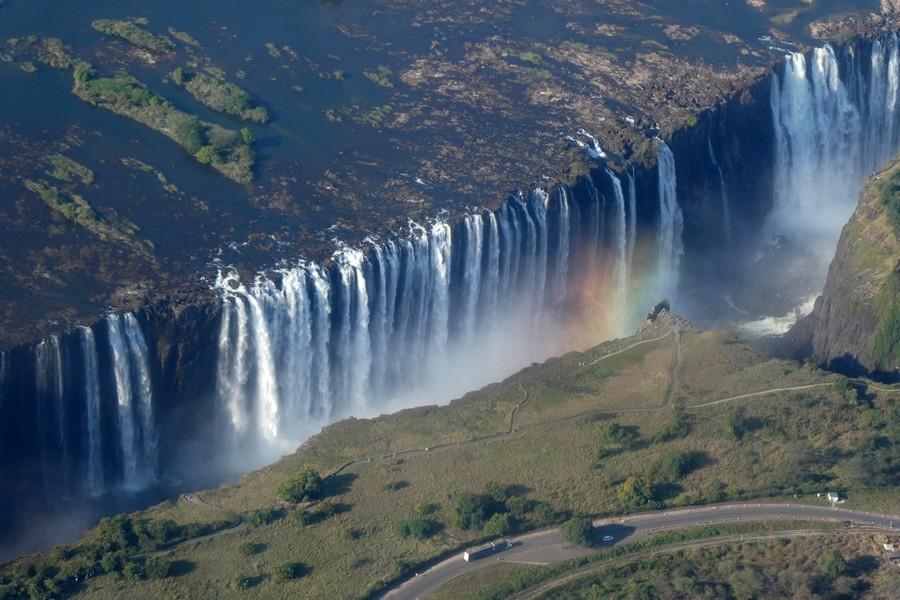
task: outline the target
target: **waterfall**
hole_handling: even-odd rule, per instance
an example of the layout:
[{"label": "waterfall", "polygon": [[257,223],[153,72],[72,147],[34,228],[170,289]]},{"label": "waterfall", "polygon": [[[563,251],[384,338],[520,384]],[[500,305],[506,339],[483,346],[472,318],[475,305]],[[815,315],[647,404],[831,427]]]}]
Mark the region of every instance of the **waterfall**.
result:
[{"label": "waterfall", "polygon": [[564,302],[567,294],[568,268],[570,249],[570,202],[567,188],[560,186],[557,194],[559,206],[558,211],[558,223],[556,236],[557,240],[557,246],[554,271],[555,277],[553,286],[555,302],[554,308],[557,314],[561,314],[564,308]]},{"label": "waterfall", "polygon": [[666,143],[661,141],[658,156],[659,208],[659,218],[657,239],[658,261],[658,281],[660,293],[671,294],[675,292],[678,285],[680,261],[683,254],[682,234],[683,230],[683,215],[677,199],[677,186],[674,155]]},{"label": "waterfall", "polygon": [[461,329],[465,340],[470,341],[474,338],[478,314],[481,285],[482,254],[484,245],[484,228],[482,215],[476,214],[467,216],[464,220],[465,236],[465,251],[463,271],[464,299],[465,305],[463,309]]},{"label": "waterfall", "polygon": [[896,34],[873,40],[868,67],[868,80],[860,60],[841,61],[831,45],[816,49],[810,57],[797,53],[787,55],[783,72],[772,76],[771,105],[775,137],[775,171],[774,206],[769,225],[776,233],[800,238],[809,245],[817,244],[819,254],[831,256],[840,230],[853,210],[859,188],[865,177],[894,154],[899,147],[896,114],[900,64]]},{"label": "waterfall", "polygon": [[110,315],[106,318],[110,349],[112,357],[118,420],[119,445],[122,461],[122,486],[130,490],[140,489],[155,480],[157,461],[152,392],[149,365],[149,353],[137,319],[130,313]]},{"label": "waterfall", "polygon": [[[51,481],[51,464],[57,453],[62,449],[62,478],[66,473],[66,464],[64,430],[64,416],[62,412],[64,393],[63,373],[59,337],[51,336],[36,345],[34,349],[35,367],[36,432],[38,436],[45,489],[65,489],[64,481]],[[48,426],[52,423],[53,439],[48,439]]]},{"label": "waterfall", "polygon": [[85,428],[84,453],[86,457],[85,468],[85,487],[89,496],[96,497],[104,492],[104,484],[101,425],[101,406],[99,372],[96,343],[93,331],[88,327],[79,327],[80,348],[83,362],[82,369],[84,375],[85,419]]},{"label": "waterfall", "polygon": [[725,180],[723,171],[717,160],[712,141],[712,137],[710,135],[707,140],[708,144],[708,152],[710,160],[718,175],[722,207],[722,224],[726,244],[731,245],[731,219],[729,202]]},{"label": "waterfall", "polygon": [[614,276],[616,293],[616,301],[618,306],[623,306],[627,296],[627,288],[629,276],[628,269],[628,234],[627,230],[625,201],[621,181],[612,170],[607,168],[606,172],[611,181],[616,199],[614,240],[615,266]]},{"label": "waterfall", "polygon": [[637,196],[634,170],[633,168],[627,172],[629,183],[629,219],[628,230],[627,253],[627,260],[629,273],[633,272],[633,261],[637,232]]}]

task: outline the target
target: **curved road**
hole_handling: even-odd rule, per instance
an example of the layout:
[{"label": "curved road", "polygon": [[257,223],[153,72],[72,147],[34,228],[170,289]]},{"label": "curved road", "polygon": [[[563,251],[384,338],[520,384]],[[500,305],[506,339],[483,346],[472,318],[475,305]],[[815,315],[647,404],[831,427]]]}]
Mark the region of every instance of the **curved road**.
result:
[{"label": "curved road", "polygon": [[[599,520],[594,522],[600,536],[611,535],[616,539],[608,545],[637,541],[662,530],[726,523],[771,521],[780,519],[822,521],[848,521],[856,524],[886,529],[900,527],[900,517],[812,505],[782,504],[736,503],[645,513],[624,517]],[[563,541],[557,528],[535,532],[512,538],[514,546],[498,555],[466,563],[459,553],[406,580],[385,594],[382,598],[394,600],[416,600],[424,598],[452,579],[487,567],[499,560],[525,564],[548,564],[592,553],[594,550],[574,546]]]}]

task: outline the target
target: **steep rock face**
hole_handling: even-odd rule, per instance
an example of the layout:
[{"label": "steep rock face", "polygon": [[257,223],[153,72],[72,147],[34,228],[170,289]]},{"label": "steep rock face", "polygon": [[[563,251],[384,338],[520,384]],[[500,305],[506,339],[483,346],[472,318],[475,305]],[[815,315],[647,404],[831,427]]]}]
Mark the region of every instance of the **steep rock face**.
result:
[{"label": "steep rock face", "polygon": [[793,327],[787,338],[797,354],[848,374],[870,373],[889,379],[899,378],[900,370],[900,230],[897,217],[892,217],[892,212],[897,210],[894,197],[900,190],[900,159],[894,159],[879,172],[872,176],[861,193],[859,204],[842,232],[835,256],[831,264],[823,294],[817,299],[813,313]]}]

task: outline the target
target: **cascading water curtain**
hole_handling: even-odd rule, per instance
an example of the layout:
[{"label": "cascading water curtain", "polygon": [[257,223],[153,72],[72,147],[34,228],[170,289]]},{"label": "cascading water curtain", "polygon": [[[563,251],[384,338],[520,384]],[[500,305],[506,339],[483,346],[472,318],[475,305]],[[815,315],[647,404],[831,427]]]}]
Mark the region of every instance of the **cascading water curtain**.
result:
[{"label": "cascading water curtain", "polygon": [[[341,246],[328,267],[305,261],[245,285],[234,271],[222,270],[216,283],[223,301],[218,346],[217,390],[226,432],[236,449],[273,444],[283,450],[325,424],[347,415],[365,416],[388,409],[441,402],[492,381],[559,348],[559,332],[573,309],[574,292],[585,286],[586,270],[607,268],[610,276],[602,281],[607,304],[627,305],[637,229],[637,201],[633,174],[629,176],[627,193],[618,175],[609,168],[600,171],[609,199],[587,177],[588,199],[581,207],[567,187],[513,196],[496,211],[468,215],[455,228],[439,219],[425,226],[410,222],[408,235],[389,241],[369,240],[369,252]],[[660,172],[659,269],[663,286],[675,284],[681,248],[681,214],[675,194],[674,158],[663,143]],[[634,325],[622,319],[621,333]]]},{"label": "cascading water curtain", "polygon": [[783,71],[772,76],[771,106],[775,133],[774,208],[770,218],[770,227],[778,234],[792,236],[808,244],[817,244],[820,254],[830,259],[841,228],[855,207],[857,194],[866,176],[894,155],[900,147],[897,124],[898,86],[900,79],[900,63],[897,34],[874,39],[866,55],[867,44],[846,47],[837,52],[831,45],[815,49],[810,56],[795,52],[787,56]]}]

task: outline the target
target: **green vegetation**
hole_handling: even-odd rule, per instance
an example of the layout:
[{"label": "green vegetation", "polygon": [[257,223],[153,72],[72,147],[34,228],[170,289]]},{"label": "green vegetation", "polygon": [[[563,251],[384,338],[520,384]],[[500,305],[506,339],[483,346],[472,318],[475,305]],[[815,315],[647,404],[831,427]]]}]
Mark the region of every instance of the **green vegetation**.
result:
[{"label": "green vegetation", "polygon": [[180,67],[170,74],[171,79],[176,85],[184,87],[196,100],[214,110],[235,116],[248,121],[263,124],[269,121],[268,111],[264,107],[256,106],[253,98],[246,92],[236,85],[221,78],[200,72],[189,72]]},{"label": "green vegetation", "polygon": [[[250,578],[261,596],[280,598],[361,598],[372,594],[437,557],[514,532],[548,526],[571,517],[600,518],[638,510],[770,497],[791,497],[794,502],[825,503],[814,494],[831,489],[843,493],[854,507],[890,512],[898,511],[896,487],[900,482],[900,396],[870,388],[863,403],[847,402],[834,386],[834,376],[797,363],[773,360],[724,334],[683,332],[677,386],[669,395],[674,355],[674,335],[636,345],[635,338],[612,341],[582,353],[572,353],[531,368],[443,407],[422,407],[372,419],[354,419],[335,423],[281,462],[242,477],[241,483],[203,493],[204,505],[183,501],[149,509],[137,519],[172,520],[179,526],[241,514],[248,525],[204,539],[203,544],[171,542],[166,545],[166,560],[191,562],[195,570],[165,579],[126,583],[116,574],[91,577],[85,585],[84,596],[104,600],[139,594],[161,597],[237,596],[230,583],[236,574]],[[332,475],[323,480],[322,491],[329,499],[291,506],[277,496],[279,486],[307,467]],[[302,579],[273,584],[276,566],[300,562],[310,569]],[[710,404],[739,394],[813,384],[819,387]],[[724,437],[725,424],[740,416],[741,440]],[[624,550],[606,547],[601,557],[654,547],[648,540]],[[248,558],[238,550],[242,543],[265,544],[265,551]],[[17,562],[0,570],[1,578],[46,558]],[[691,536],[672,531],[651,543],[678,543]],[[555,565],[514,571],[519,574],[560,573]],[[137,556],[130,550],[123,556],[109,556],[108,563],[123,565]],[[720,527],[707,530],[710,536],[741,530]],[[513,434],[508,434],[511,413],[518,403]],[[73,556],[55,564],[62,566],[77,561]],[[598,461],[598,444],[607,452]],[[70,548],[86,545],[86,537]]]},{"label": "green vegetation", "polygon": [[684,123],[686,127],[695,127],[699,122],[698,116],[692,113],[688,113],[690,114],[685,115],[683,119],[683,123]]},{"label": "green vegetation", "polygon": [[892,273],[884,284],[879,296],[878,309],[880,320],[873,342],[872,353],[873,359],[880,369],[887,371],[892,371],[900,365],[900,274]]},{"label": "green vegetation", "polygon": [[[538,598],[713,598],[727,600],[749,600],[757,598],[891,598],[900,584],[900,575],[894,567],[884,564],[878,559],[879,549],[866,535],[822,536],[767,540],[693,548],[627,561],[616,561],[609,566],[594,568],[590,575],[573,579],[547,591]],[[851,562],[844,558],[845,552],[854,557]],[[481,598],[500,598],[496,593]]]},{"label": "green vegetation", "polygon": [[302,563],[286,563],[277,566],[273,569],[272,576],[277,581],[284,582],[300,578],[306,575],[308,570]]},{"label": "green vegetation", "polygon": [[201,46],[200,42],[187,33],[175,29],[169,26],[168,32],[172,37],[191,47],[195,48],[199,48]]},{"label": "green vegetation", "polygon": [[214,124],[201,121],[195,116],[178,110],[170,102],[155,94],[139,81],[123,72],[111,78],[96,77],[90,66],[83,63],[75,67],[73,93],[87,102],[128,117],[173,139],[204,164],[208,164],[227,177],[239,183],[250,183],[253,178],[254,153],[250,145],[244,141],[239,133]]},{"label": "green vegetation", "polygon": [[900,169],[896,166],[886,173],[880,185],[880,200],[887,213],[890,222],[893,226],[895,231],[900,235]]},{"label": "green vegetation", "polygon": [[126,220],[114,217],[108,218],[97,212],[86,199],[79,195],[61,190],[44,182],[26,180],[24,185],[28,189],[39,196],[50,209],[64,218],[92,233],[102,240],[122,242],[132,246],[148,256],[153,248],[146,242],[138,240],[135,237],[139,230],[137,226]]},{"label": "green vegetation", "polygon": [[401,521],[397,527],[397,533],[403,537],[410,537],[419,540],[425,540],[440,532],[441,526],[438,522],[426,517],[417,516]]},{"label": "green vegetation", "polygon": [[152,34],[139,26],[148,23],[144,20],[115,20],[101,19],[91,22],[91,27],[102,34],[121,38],[138,47],[157,52],[167,52],[174,49],[174,43],[166,36]]},{"label": "green vegetation", "polygon": [[78,180],[86,186],[91,185],[94,179],[94,172],[90,169],[71,159],[60,154],[53,154],[44,158],[52,169],[49,173],[49,175],[63,182],[71,182]]},{"label": "green vegetation", "polygon": [[560,527],[560,532],[564,540],[577,545],[588,547],[592,545],[593,541],[593,525],[591,519],[581,518],[573,518],[563,523]]},{"label": "green vegetation", "polygon": [[619,488],[618,493],[618,498],[623,507],[629,510],[646,506],[656,506],[657,502],[654,493],[654,485],[645,477],[630,475],[622,484]]},{"label": "green vegetation", "polygon": [[310,500],[315,500],[321,497],[322,493],[322,479],[318,472],[312,466],[306,466],[279,484],[276,492],[278,497],[283,500],[294,503]]}]

